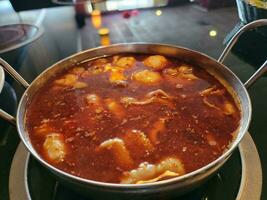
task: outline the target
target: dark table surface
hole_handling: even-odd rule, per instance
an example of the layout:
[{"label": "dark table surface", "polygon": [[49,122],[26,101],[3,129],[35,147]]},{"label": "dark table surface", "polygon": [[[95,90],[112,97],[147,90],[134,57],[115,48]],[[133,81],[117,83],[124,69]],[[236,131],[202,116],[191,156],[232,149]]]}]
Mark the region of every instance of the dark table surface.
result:
[{"label": "dark table surface", "polygon": [[[193,4],[185,4],[185,5],[174,7],[162,7],[160,16],[156,15],[157,8],[139,10],[138,14],[127,19],[123,17],[121,12],[105,13],[102,17],[102,26],[109,28],[110,32],[109,37],[111,43],[140,42],[151,42],[172,44],[187,47],[204,53],[217,59],[224,48],[223,41],[226,36],[239,21],[236,8],[224,8],[208,11],[204,11]],[[44,35],[38,40],[25,47],[6,53],[0,55],[0,57],[9,62],[29,83],[45,69],[54,63],[78,51],[94,47],[101,45],[101,39],[96,28],[92,24],[91,18],[86,18],[84,27],[78,28],[75,18],[75,11],[73,7],[61,7],[23,12],[18,16],[10,7],[9,3],[5,3],[5,9],[0,5],[0,25],[23,22],[41,25],[44,29]],[[263,188],[262,199],[267,199],[267,153],[266,149],[267,139],[267,106],[266,102],[267,94],[267,78],[263,77],[249,90],[253,106],[253,116],[250,128],[249,130],[258,148],[261,159],[263,171]],[[243,81],[247,80],[254,71],[257,66],[250,65],[242,59],[231,53],[224,63]],[[0,162],[0,167],[10,165],[15,148],[19,140],[15,134],[4,137],[4,142],[0,140],[0,157],[5,158],[5,163]],[[9,170],[1,170],[0,183],[0,191],[7,199],[8,191],[7,186],[1,187],[7,183]],[[7,77],[8,82],[12,85],[20,96],[23,91],[10,77]],[[258,52],[252,52],[255,56],[256,60]],[[216,36],[212,35],[216,32]]]}]

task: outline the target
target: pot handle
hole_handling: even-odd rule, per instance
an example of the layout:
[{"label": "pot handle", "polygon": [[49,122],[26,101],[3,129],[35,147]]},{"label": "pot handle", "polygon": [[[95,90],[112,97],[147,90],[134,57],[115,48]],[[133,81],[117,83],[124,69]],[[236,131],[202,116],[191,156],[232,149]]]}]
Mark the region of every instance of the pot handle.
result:
[{"label": "pot handle", "polygon": [[[234,35],[226,46],[222,53],[218,59],[218,62],[222,63],[225,59],[228,54],[237,41],[240,36],[245,32],[252,29],[263,26],[267,25],[267,19],[261,19],[252,22],[240,28],[238,32]],[[244,83],[245,87],[248,88],[254,84],[258,78],[260,78],[266,71],[267,73],[267,59],[262,66]]]},{"label": "pot handle", "polygon": [[[2,66],[5,71],[9,74],[21,85],[26,89],[29,87],[29,84],[15,71],[7,62],[0,58],[0,66]],[[0,118],[2,118],[10,123],[15,126],[16,126],[16,121],[15,117],[12,116],[6,112],[4,110],[0,109]]]}]

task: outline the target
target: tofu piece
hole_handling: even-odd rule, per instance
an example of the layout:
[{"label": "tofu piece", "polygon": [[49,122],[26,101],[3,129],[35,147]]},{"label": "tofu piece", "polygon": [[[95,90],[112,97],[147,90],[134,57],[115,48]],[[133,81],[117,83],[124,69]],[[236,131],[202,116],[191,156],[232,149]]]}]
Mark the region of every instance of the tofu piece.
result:
[{"label": "tofu piece", "polygon": [[123,57],[119,58],[116,62],[115,60],[115,65],[121,68],[126,69],[132,67],[135,63],[136,61],[134,57]]},{"label": "tofu piece", "polygon": [[161,75],[157,72],[155,72],[148,70],[144,70],[142,71],[136,72],[132,75],[132,79],[145,84],[155,84],[160,82],[162,78],[161,79]]},{"label": "tofu piece", "polygon": [[66,75],[60,79],[55,80],[55,83],[59,85],[66,86],[73,86],[76,82],[78,80],[78,76],[73,74],[68,74]]},{"label": "tofu piece", "polygon": [[52,162],[63,162],[66,154],[66,147],[64,142],[64,138],[62,134],[56,133],[51,133],[47,135],[46,134],[46,138],[43,144],[43,149],[48,160],[49,160]]},{"label": "tofu piece", "polygon": [[127,79],[124,75],[123,72],[119,71],[113,71],[115,72],[111,72],[109,79],[110,83],[112,83],[114,85],[126,87],[128,84]]},{"label": "tofu piece", "polygon": [[60,79],[55,80],[55,82],[54,83],[61,86],[65,86],[72,87],[78,89],[79,89],[87,87],[87,83],[80,81],[78,81],[78,75],[72,74],[68,74],[66,75]]},{"label": "tofu piece", "polygon": [[150,56],[144,60],[144,65],[153,69],[158,70],[162,69],[166,67],[168,63],[168,61],[164,56],[158,55],[153,55],[155,56]]}]

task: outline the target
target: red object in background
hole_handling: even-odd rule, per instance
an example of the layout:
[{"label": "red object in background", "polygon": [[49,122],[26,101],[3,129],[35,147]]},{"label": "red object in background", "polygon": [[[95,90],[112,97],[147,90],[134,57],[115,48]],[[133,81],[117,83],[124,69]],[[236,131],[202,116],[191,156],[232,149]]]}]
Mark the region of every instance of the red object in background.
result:
[{"label": "red object in background", "polygon": [[87,13],[87,11],[85,3],[83,0],[76,0],[76,4],[74,5],[76,14],[86,15]]},{"label": "red object in background", "polygon": [[139,10],[132,10],[131,13],[132,16],[136,16],[139,15]]},{"label": "red object in background", "polygon": [[126,18],[127,19],[131,17],[131,13],[128,11],[124,11],[122,14],[123,18]]}]

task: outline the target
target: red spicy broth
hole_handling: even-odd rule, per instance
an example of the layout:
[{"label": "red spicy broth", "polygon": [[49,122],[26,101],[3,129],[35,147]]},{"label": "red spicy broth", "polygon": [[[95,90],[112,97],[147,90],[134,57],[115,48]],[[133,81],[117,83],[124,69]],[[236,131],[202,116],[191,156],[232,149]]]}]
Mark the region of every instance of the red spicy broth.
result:
[{"label": "red spicy broth", "polygon": [[135,54],[122,54],[98,59],[80,64],[57,75],[50,80],[37,92],[28,106],[26,116],[26,126],[32,143],[37,152],[50,164],[64,171],[77,176],[96,181],[116,183],[131,183],[136,184],[153,182],[164,179],[179,176],[191,172],[204,166],[216,159],[225,151],[233,139],[233,133],[238,128],[240,119],[240,112],[233,98],[222,84],[218,80],[203,69],[189,64],[177,59],[157,55]]}]

